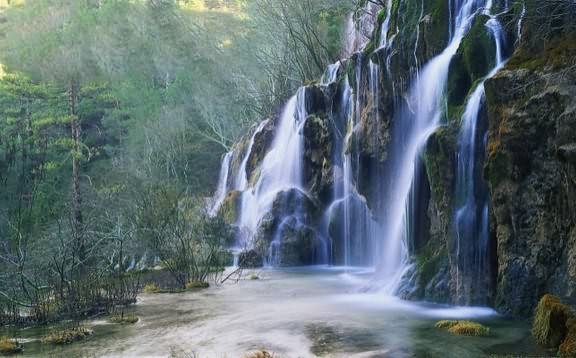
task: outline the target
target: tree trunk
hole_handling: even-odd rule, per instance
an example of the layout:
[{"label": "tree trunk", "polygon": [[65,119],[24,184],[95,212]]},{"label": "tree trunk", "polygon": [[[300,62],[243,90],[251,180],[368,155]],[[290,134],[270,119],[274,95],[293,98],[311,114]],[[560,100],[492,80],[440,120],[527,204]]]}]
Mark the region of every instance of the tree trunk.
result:
[{"label": "tree trunk", "polygon": [[71,80],[69,84],[69,113],[71,117],[71,137],[73,141],[72,170],[72,200],[71,205],[72,213],[72,228],[77,251],[75,254],[81,266],[85,258],[82,207],[82,201],[80,184],[81,128],[80,121],[77,112],[77,108],[79,85],[76,80]]}]

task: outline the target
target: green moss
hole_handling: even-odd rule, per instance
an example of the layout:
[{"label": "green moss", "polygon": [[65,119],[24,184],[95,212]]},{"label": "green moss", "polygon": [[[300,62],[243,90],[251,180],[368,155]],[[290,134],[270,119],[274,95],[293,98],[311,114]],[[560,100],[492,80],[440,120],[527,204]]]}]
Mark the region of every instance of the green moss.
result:
[{"label": "green moss", "polygon": [[561,68],[569,65],[576,55],[576,34],[571,34],[555,40],[548,45],[544,50],[537,53],[534,53],[522,48],[518,49],[506,64],[506,69],[514,70],[515,69],[526,69],[532,71],[542,70],[545,66],[549,66],[553,69]]},{"label": "green moss", "polygon": [[427,286],[430,281],[434,278],[439,271],[447,256],[446,248],[440,248],[434,247],[435,242],[431,241],[416,255],[417,273],[419,273],[417,286],[423,288]]},{"label": "green moss", "polygon": [[568,329],[567,324],[575,315],[568,306],[561,303],[558,298],[550,294],[546,294],[540,300],[536,309],[533,323],[532,334],[537,343],[549,347],[558,347],[563,341],[567,334]]},{"label": "green moss", "polygon": [[449,106],[458,106],[463,104],[474,85],[484,78],[495,64],[494,59],[494,55],[496,50],[494,42],[485,25],[489,17],[482,15],[476,18],[471,28],[462,41],[459,48],[450,65],[447,94]]}]

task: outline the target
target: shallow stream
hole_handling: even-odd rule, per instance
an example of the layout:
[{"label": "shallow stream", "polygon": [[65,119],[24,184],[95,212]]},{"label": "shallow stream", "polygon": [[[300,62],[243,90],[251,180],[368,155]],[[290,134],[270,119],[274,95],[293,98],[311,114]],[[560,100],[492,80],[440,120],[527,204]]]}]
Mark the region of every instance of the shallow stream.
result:
[{"label": "shallow stream", "polygon": [[[37,340],[43,333],[38,329],[20,330],[16,335],[24,339],[25,356],[52,357],[169,357],[172,351],[185,358],[195,353],[197,358],[242,357],[251,351],[264,350],[274,353],[276,358],[318,357],[486,357],[494,355],[531,356],[544,356],[549,354],[538,349],[529,338],[529,327],[527,323],[509,320],[486,308],[454,307],[407,302],[368,291],[371,272],[354,269],[313,267],[303,269],[255,271],[261,279],[251,280],[246,272],[245,279],[200,291],[177,294],[142,294],[134,310],[141,320],[133,325],[124,326],[109,324],[104,320],[89,321],[85,324],[95,332],[88,340],[61,347],[41,345]],[[484,323],[491,328],[491,337],[470,337],[454,336],[446,331],[434,328],[435,322],[441,319],[470,319]]]}]

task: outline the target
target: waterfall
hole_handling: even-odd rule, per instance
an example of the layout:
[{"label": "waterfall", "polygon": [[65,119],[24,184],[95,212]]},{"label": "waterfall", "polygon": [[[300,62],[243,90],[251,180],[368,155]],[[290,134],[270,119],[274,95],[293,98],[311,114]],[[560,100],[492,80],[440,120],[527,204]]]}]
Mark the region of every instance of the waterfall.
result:
[{"label": "waterfall", "polygon": [[254,244],[253,240],[257,232],[258,226],[265,214],[269,212],[278,193],[282,191],[294,188],[302,190],[303,172],[303,156],[304,146],[303,127],[307,116],[305,104],[305,88],[301,88],[287,103],[280,117],[272,144],[260,166],[260,171],[258,179],[253,188],[247,188],[242,194],[238,224],[242,232],[239,242],[240,247],[250,247]]},{"label": "waterfall", "polygon": [[488,201],[488,189],[482,175],[487,127],[478,133],[479,119],[485,96],[484,80],[491,78],[505,63],[502,53],[502,48],[504,41],[504,33],[501,25],[495,16],[491,16],[485,24],[494,39],[496,49],[495,58],[495,66],[484,79],[480,82],[467,101],[461,124],[461,129],[458,141],[456,191],[455,197],[457,202],[455,214],[456,236],[456,297],[459,302],[465,304],[478,303],[487,304],[487,277],[489,277],[488,248],[489,244]]},{"label": "waterfall", "polygon": [[449,43],[442,53],[430,60],[423,68],[419,75],[415,80],[410,90],[407,106],[395,121],[396,125],[393,135],[393,162],[389,172],[391,176],[384,217],[383,232],[384,247],[382,263],[380,268],[381,276],[386,281],[385,290],[391,293],[395,292],[408,263],[408,230],[410,225],[411,213],[410,200],[414,186],[420,153],[428,138],[439,126],[443,112],[443,99],[448,76],[449,65],[461,42],[470,27],[480,0],[458,0],[454,3],[456,18],[450,22],[454,27]]},{"label": "waterfall", "polygon": [[250,157],[256,136],[261,132],[268,122],[268,120],[263,121],[257,126],[250,139],[245,153],[241,163],[239,167],[238,172],[235,177],[234,188],[236,190],[242,191],[246,190],[248,183],[247,168],[247,164]]},{"label": "waterfall", "polygon": [[217,189],[213,197],[211,205],[208,212],[211,217],[216,216],[226,196],[227,192],[228,180],[230,163],[233,155],[233,151],[229,151],[231,152],[226,153],[222,161],[219,177]]},{"label": "waterfall", "polygon": [[392,0],[387,0],[386,9],[386,16],[381,26],[379,44],[378,49],[387,47],[389,26],[391,18],[392,10]]},{"label": "waterfall", "polygon": [[321,85],[326,86],[331,84],[335,82],[337,77],[338,72],[340,68],[340,62],[336,62],[336,63],[329,65],[321,78],[320,83]]}]

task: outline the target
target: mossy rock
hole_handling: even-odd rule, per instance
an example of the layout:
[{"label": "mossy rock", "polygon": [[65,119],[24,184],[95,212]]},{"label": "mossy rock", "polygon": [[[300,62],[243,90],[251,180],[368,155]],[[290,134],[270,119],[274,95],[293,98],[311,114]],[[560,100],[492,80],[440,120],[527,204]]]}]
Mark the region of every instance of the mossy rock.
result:
[{"label": "mossy rock", "polygon": [[235,223],[238,217],[239,211],[239,206],[242,194],[240,191],[235,190],[228,193],[222,204],[220,209],[220,213],[226,224],[231,225]]},{"label": "mossy rock", "polygon": [[442,321],[438,321],[435,325],[436,328],[447,329],[448,329],[458,324],[459,321],[455,320],[440,320]]},{"label": "mossy rock", "polygon": [[[569,306],[561,303],[560,299],[550,294],[546,294],[540,300],[536,309],[532,330],[532,334],[536,342],[544,346],[556,348],[563,342],[568,332],[567,324],[570,319],[573,323],[574,314]],[[567,342],[567,347],[571,344]]]},{"label": "mossy rock", "polygon": [[23,349],[22,345],[16,340],[15,339],[11,339],[7,337],[0,337],[0,354],[5,355],[9,355],[21,353]]},{"label": "mossy rock", "polygon": [[132,313],[128,314],[118,314],[114,315],[109,318],[109,322],[119,324],[134,324],[138,322],[139,321],[139,317]]},{"label": "mossy rock", "polygon": [[470,321],[446,320],[436,322],[435,327],[438,328],[447,329],[451,333],[456,335],[471,336],[490,336],[490,328],[487,327],[479,323]]},{"label": "mossy rock", "polygon": [[191,281],[186,284],[186,289],[202,289],[209,288],[209,283],[204,281]]},{"label": "mossy rock", "polygon": [[566,327],[568,331],[566,337],[562,343],[559,347],[558,353],[559,357],[564,358],[576,358],[576,318],[572,318],[567,321]]},{"label": "mossy rock", "polygon": [[85,339],[93,333],[92,331],[83,327],[75,327],[77,328],[66,329],[52,332],[42,338],[41,342],[45,344],[63,345],[68,344]]},{"label": "mossy rock", "polygon": [[251,353],[250,353],[244,356],[244,358],[278,358],[277,356],[272,353],[265,351],[259,351]]}]

